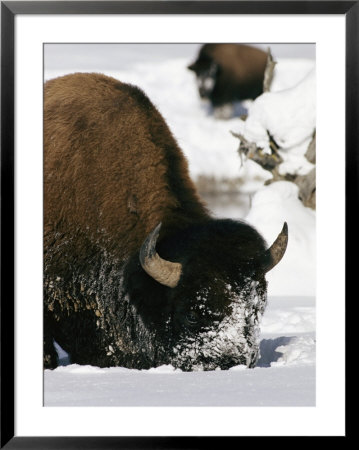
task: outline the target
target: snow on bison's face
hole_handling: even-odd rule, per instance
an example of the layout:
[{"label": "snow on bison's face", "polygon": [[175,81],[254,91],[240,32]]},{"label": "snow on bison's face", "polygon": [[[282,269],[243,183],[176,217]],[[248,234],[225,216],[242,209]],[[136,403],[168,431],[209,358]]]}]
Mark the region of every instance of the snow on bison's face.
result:
[{"label": "snow on bison's face", "polygon": [[284,253],[287,241],[286,225],[271,248],[267,250],[261,236],[252,228],[247,225],[231,221],[224,221],[218,226],[218,222],[203,229],[199,226],[193,230],[181,233],[172,238],[159,242],[157,254],[156,246],[160,225],[151,233],[143,244],[139,257],[146,281],[141,287],[142,293],[137,290],[133,297],[137,311],[145,328],[150,331],[151,341],[143,344],[151,349],[154,356],[153,365],[171,364],[185,371],[202,370],[227,369],[236,365],[254,366],[259,356],[259,326],[266,304],[266,288],[265,273],[279,261]]},{"label": "snow on bison's face", "polygon": [[229,283],[225,280],[215,279],[204,288],[199,288],[191,298],[182,303],[180,298],[176,301],[171,324],[172,332],[172,344],[170,361],[173,366],[179,367],[183,370],[213,370],[217,368],[226,369],[236,365],[254,366],[257,360],[259,352],[259,324],[266,305],[266,283],[264,279],[259,281],[248,278]]}]

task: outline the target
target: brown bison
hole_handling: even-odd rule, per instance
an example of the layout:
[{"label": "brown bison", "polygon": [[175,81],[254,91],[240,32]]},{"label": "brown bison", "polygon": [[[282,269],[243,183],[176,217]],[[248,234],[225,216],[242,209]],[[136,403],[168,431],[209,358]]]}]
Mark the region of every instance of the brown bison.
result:
[{"label": "brown bison", "polygon": [[77,73],[48,81],[45,86],[44,103],[44,365],[48,368],[56,367],[57,361],[54,340],[69,353],[72,363],[97,365],[101,367],[118,366],[141,369],[167,364],[186,370],[226,368],[239,364],[254,365],[258,356],[258,325],[266,303],[265,273],[278,263],[285,251],[287,240],[286,224],[271,249],[267,249],[263,240],[256,230],[245,223],[212,218],[200,200],[189,177],[186,160],[161,115],[140,89],[100,74],[85,74]]},{"label": "brown bison", "polygon": [[247,99],[254,99],[263,92],[263,83],[264,75],[267,59],[267,54],[260,49],[245,45],[239,44],[205,44],[201,48],[196,61],[187,68],[195,72],[197,79],[200,97],[210,100],[214,108],[221,107],[230,103]]}]

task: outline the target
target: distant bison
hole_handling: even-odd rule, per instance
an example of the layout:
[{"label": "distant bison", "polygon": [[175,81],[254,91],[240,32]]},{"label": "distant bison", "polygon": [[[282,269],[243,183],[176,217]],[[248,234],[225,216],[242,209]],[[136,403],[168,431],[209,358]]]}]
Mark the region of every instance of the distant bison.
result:
[{"label": "distant bison", "polygon": [[143,92],[137,88],[100,74],[83,74],[79,73],[51,80],[45,84],[44,104],[44,365],[48,368],[56,368],[57,362],[54,340],[69,353],[72,363],[144,369],[169,363],[183,370],[226,368],[239,364],[254,367],[258,356],[258,326],[266,304],[265,273],[277,264],[284,254],[287,242],[287,224],[269,250],[257,231],[245,223],[212,218],[200,200],[189,177],[186,160],[162,117]]},{"label": "distant bison", "polygon": [[254,99],[263,92],[263,81],[267,58],[267,54],[258,48],[239,44],[205,44],[201,48],[196,61],[187,68],[195,72],[197,78],[199,93],[201,98],[210,100],[214,108],[221,107],[230,103],[247,99]]}]

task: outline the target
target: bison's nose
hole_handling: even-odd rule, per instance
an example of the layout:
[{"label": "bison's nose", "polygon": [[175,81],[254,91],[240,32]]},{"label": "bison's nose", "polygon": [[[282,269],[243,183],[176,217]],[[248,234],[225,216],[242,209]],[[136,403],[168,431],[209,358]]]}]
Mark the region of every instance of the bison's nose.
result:
[{"label": "bison's nose", "polygon": [[220,360],[218,366],[219,368],[223,370],[227,370],[234,366],[243,365],[249,368],[253,368],[255,365],[257,360],[257,356],[258,352],[253,352],[252,354],[242,355],[244,354],[236,355],[223,355]]},{"label": "bison's nose", "polygon": [[245,357],[241,356],[237,357],[229,356],[223,356],[219,362],[218,366],[219,366],[221,370],[227,370],[231,368],[232,367],[239,365],[246,365],[247,367],[247,361]]}]

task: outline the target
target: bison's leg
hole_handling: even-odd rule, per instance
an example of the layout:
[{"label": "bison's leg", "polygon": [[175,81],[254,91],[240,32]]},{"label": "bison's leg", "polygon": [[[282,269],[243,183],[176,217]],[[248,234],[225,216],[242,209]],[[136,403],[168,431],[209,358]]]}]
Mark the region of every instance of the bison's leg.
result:
[{"label": "bison's leg", "polygon": [[44,344],[43,351],[43,361],[44,369],[55,369],[58,365],[58,357],[57,352],[54,345],[55,329],[55,324],[49,313],[45,309],[44,314],[44,319],[43,340]]},{"label": "bison's leg", "polygon": [[44,369],[53,369],[57,367],[58,363],[58,358],[56,350],[54,346],[53,337],[48,334],[44,334],[44,340],[43,359]]}]

